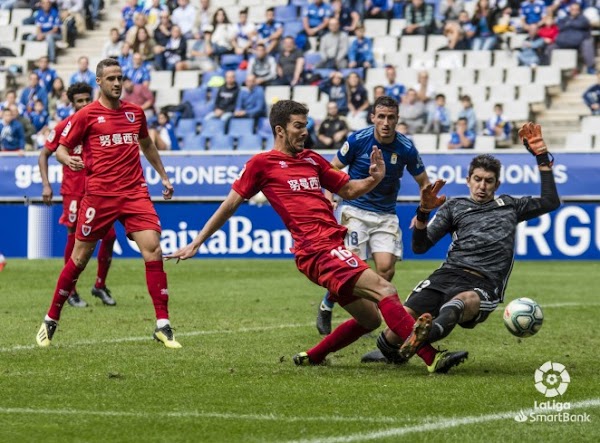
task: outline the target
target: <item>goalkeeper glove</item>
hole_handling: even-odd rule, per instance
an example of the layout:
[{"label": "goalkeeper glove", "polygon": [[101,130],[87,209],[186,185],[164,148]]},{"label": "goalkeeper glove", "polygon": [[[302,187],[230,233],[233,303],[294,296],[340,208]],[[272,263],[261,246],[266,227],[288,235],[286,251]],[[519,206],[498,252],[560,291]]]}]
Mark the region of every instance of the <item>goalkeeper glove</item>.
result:
[{"label": "goalkeeper glove", "polygon": [[536,157],[536,160],[539,166],[552,166],[554,158],[548,151],[545,143],[542,137],[541,128],[540,124],[535,124],[531,122],[528,122],[521,127],[518,134],[524,145],[529,152]]}]

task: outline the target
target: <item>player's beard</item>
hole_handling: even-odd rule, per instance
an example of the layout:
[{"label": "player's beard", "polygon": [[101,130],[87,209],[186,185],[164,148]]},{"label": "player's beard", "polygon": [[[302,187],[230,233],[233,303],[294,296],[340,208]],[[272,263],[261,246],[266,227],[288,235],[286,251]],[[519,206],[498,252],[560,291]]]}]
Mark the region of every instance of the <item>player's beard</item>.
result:
[{"label": "player's beard", "polygon": [[296,154],[302,152],[304,149],[304,142],[302,142],[302,146],[299,148],[295,145],[291,143],[288,135],[286,130],[285,136],[285,140],[286,146],[291,154]]}]

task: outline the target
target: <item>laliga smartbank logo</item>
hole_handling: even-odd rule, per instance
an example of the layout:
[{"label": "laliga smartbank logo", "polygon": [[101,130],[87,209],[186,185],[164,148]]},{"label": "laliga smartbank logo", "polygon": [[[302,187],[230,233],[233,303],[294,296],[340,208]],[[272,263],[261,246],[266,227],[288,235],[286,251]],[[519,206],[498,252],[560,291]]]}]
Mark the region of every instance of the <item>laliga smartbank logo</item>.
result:
[{"label": "laliga smartbank logo", "polygon": [[523,423],[528,422],[557,422],[568,423],[591,422],[590,415],[586,413],[578,414],[570,414],[571,406],[570,402],[565,402],[557,401],[554,397],[562,397],[567,390],[571,380],[569,374],[564,365],[556,362],[547,361],[536,370],[534,375],[535,387],[538,392],[542,394],[548,399],[553,399],[540,402],[534,400],[534,406],[532,410],[526,411],[522,410],[514,417],[515,421]]}]

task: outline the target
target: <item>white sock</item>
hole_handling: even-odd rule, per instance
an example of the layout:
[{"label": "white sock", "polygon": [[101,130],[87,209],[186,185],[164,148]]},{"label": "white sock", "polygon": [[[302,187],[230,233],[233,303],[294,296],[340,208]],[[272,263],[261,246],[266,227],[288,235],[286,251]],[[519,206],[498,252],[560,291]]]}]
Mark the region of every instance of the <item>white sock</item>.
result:
[{"label": "white sock", "polygon": [[156,325],[157,323],[157,328],[159,328],[159,329],[167,325],[170,325],[170,323],[169,319],[157,319]]},{"label": "white sock", "polygon": [[51,318],[47,315],[46,314],[44,320],[47,321],[52,321],[57,322],[57,321]]}]

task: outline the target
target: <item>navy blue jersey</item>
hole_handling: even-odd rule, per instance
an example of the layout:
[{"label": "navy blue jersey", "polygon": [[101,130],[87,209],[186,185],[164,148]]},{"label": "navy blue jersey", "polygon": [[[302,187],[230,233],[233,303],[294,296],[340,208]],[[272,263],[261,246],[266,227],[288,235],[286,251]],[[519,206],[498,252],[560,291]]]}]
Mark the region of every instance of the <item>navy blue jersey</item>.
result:
[{"label": "navy blue jersey", "polygon": [[342,202],[345,204],[353,206],[369,211],[383,213],[396,213],[396,201],[405,167],[411,175],[415,176],[425,172],[424,165],[418,152],[412,141],[403,135],[396,132],[396,137],[392,144],[381,144],[375,139],[373,126],[352,133],[336,155],[342,164],[349,166],[349,174],[351,179],[362,179],[369,176],[370,157],[373,145],[380,148],[386,165],[386,173],[384,179],[370,192],[356,199]]}]

